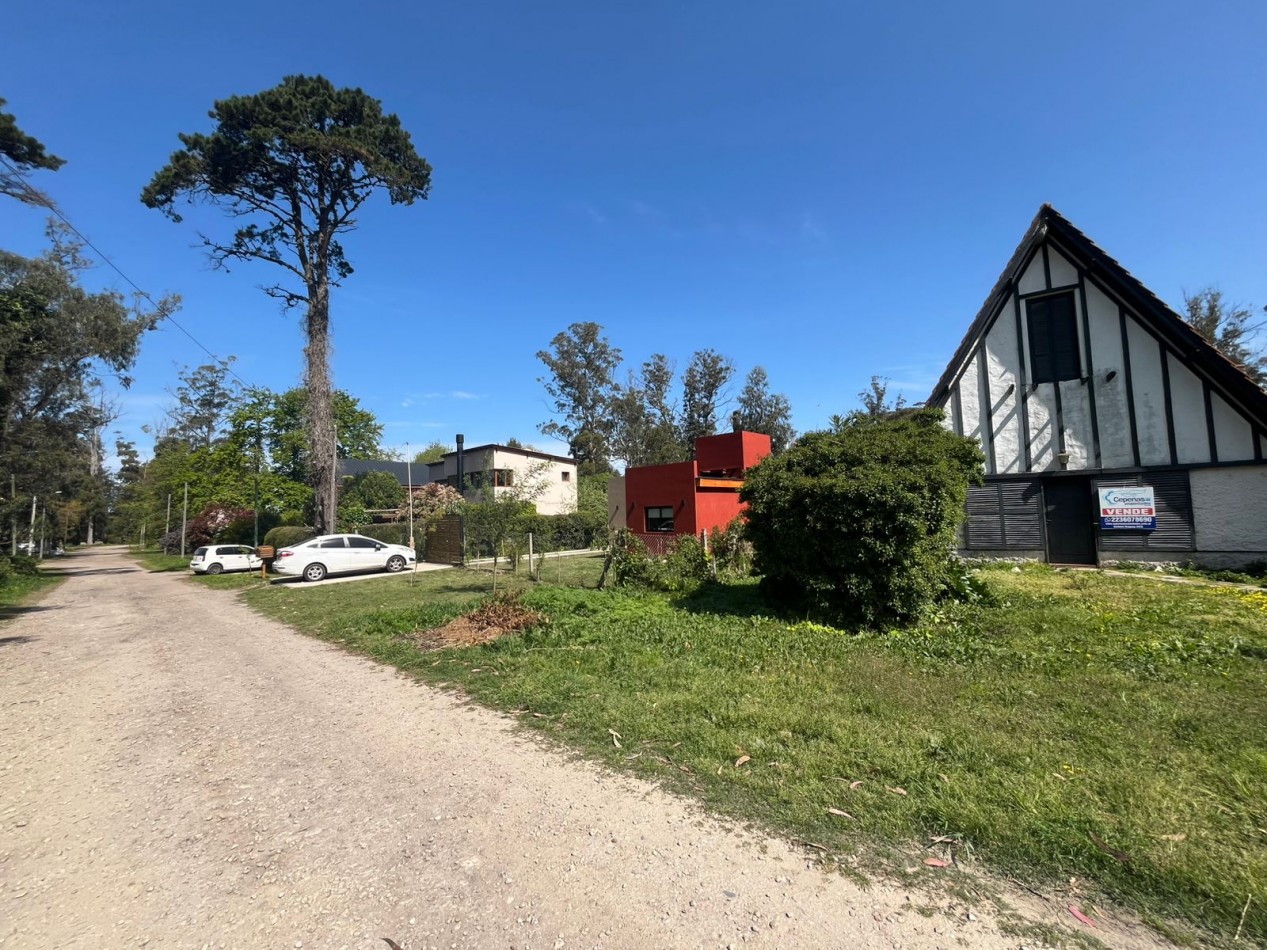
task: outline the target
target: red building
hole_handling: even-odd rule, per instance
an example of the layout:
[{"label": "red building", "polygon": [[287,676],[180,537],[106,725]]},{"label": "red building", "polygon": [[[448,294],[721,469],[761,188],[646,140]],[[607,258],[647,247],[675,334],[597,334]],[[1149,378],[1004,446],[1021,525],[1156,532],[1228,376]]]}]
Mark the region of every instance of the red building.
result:
[{"label": "red building", "polygon": [[698,534],[702,531],[723,527],[739,515],[743,507],[738,496],[744,472],[771,453],[770,436],[751,432],[734,432],[698,438],[695,443],[696,457],[693,461],[627,469],[623,482],[623,498],[617,499],[624,518],[614,517],[613,521],[636,533]]}]

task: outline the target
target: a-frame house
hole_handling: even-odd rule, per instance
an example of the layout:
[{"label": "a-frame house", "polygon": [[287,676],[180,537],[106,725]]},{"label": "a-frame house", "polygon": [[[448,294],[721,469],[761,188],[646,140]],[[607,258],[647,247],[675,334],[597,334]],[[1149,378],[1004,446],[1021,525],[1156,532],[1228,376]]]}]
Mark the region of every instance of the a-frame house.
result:
[{"label": "a-frame house", "polygon": [[[931,395],[928,404],[945,409],[948,427],[979,441],[986,459],[986,483],[971,490],[961,545],[967,555],[1035,558],[1061,563],[1107,563],[1119,560],[1189,562],[1224,568],[1267,559],[1267,394],[1118,263],[1049,205],[1042,206]],[[1143,488],[1127,503],[1156,509],[1136,527],[1113,513],[1148,513],[1145,508],[1108,508],[1122,495],[1108,493],[1111,488]]]}]

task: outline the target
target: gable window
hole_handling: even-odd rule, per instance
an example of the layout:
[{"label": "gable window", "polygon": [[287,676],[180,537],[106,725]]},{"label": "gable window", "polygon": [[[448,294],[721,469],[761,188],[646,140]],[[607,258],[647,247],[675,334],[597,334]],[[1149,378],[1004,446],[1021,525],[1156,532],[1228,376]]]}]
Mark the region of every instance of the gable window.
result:
[{"label": "gable window", "polygon": [[674,509],[668,505],[663,507],[649,507],[645,509],[646,525],[647,532],[672,532],[674,528]]},{"label": "gable window", "polygon": [[1078,340],[1078,329],[1073,292],[1030,299],[1026,302],[1028,326],[1031,384],[1049,383],[1082,378]]},{"label": "gable window", "polygon": [[566,470],[561,472],[561,478],[563,482],[570,482],[570,472]]}]

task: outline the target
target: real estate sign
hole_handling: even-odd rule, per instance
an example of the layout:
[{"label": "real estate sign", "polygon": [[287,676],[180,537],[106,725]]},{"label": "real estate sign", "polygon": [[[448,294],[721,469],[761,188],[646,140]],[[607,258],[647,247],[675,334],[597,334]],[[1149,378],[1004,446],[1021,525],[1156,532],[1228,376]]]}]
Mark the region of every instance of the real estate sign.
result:
[{"label": "real estate sign", "polygon": [[1103,487],[1099,489],[1100,523],[1101,530],[1119,530],[1152,531],[1156,529],[1156,514],[1154,490],[1151,486],[1130,486],[1126,487]]}]

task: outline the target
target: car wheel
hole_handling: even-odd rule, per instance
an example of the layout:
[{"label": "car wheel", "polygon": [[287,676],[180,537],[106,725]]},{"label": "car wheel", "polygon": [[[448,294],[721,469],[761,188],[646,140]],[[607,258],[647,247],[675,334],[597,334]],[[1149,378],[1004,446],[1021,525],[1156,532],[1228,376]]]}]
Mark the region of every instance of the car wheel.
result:
[{"label": "car wheel", "polygon": [[303,576],[306,581],[316,582],[324,579],[327,573],[327,569],[323,564],[317,563],[311,563],[303,570]]},{"label": "car wheel", "polygon": [[213,563],[206,568],[206,573],[213,575],[217,575],[223,572],[223,566],[219,563]]},{"label": "car wheel", "polygon": [[400,555],[393,555],[386,563],[386,571],[393,573],[397,573],[404,569],[406,562],[404,557]]}]

